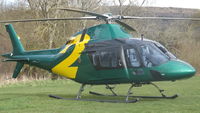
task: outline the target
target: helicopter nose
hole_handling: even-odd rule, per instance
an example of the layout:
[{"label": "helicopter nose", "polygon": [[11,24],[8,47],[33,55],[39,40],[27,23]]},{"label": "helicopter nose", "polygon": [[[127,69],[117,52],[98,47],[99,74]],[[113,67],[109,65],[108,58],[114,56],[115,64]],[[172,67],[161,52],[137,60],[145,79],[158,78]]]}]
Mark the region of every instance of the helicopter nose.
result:
[{"label": "helicopter nose", "polygon": [[194,68],[189,64],[183,61],[179,60],[173,60],[175,61],[170,61],[162,65],[161,64],[160,71],[159,71],[163,77],[164,78],[168,80],[175,80],[179,79],[188,78],[194,76],[196,72],[195,68]]}]

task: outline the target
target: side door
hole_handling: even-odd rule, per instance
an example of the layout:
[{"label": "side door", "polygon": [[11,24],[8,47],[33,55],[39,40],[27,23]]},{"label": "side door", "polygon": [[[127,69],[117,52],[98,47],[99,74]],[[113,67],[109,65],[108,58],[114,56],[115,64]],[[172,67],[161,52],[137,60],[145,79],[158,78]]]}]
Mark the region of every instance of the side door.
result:
[{"label": "side door", "polygon": [[99,50],[90,54],[89,55],[90,60],[95,69],[95,74],[90,78],[93,80],[100,81],[104,82],[103,81],[110,83],[115,82],[115,83],[124,81],[124,82],[128,80],[129,79],[129,75],[127,69],[125,58],[124,54],[123,47],[113,47],[111,48],[107,48]]},{"label": "side door", "polygon": [[126,62],[130,77],[132,83],[133,82],[142,82],[146,81],[150,79],[149,76],[149,72],[148,68],[145,67],[143,61],[142,55],[141,55],[140,51],[137,51],[141,49],[139,49],[132,47],[133,48],[128,48],[124,49],[124,51]]}]

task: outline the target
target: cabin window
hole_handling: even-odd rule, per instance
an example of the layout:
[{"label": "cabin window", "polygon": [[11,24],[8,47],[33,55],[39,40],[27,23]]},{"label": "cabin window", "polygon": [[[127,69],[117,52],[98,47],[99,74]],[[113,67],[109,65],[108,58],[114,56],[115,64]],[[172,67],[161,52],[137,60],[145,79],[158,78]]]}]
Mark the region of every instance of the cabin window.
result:
[{"label": "cabin window", "polygon": [[114,51],[108,50],[104,50],[106,51],[98,51],[94,53],[92,53],[89,55],[91,60],[93,64],[96,68],[118,68],[122,67],[121,57],[120,56],[120,52],[117,50],[112,50]]},{"label": "cabin window", "polygon": [[126,59],[128,67],[139,67],[140,65],[140,64],[136,50],[133,48],[129,49],[126,49],[125,52]]}]

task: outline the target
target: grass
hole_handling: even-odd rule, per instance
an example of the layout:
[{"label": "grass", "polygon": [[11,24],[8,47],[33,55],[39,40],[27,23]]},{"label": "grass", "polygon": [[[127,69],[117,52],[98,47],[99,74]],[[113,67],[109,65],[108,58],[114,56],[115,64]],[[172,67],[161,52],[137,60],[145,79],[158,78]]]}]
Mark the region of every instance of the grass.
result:
[{"label": "grass", "polygon": [[[164,92],[168,95],[179,94],[179,97],[173,100],[161,99],[142,99],[138,102],[129,104],[123,103],[109,103],[91,102],[77,101],[61,100],[50,98],[46,95],[53,94],[61,96],[70,98],[75,96],[80,86],[81,85],[69,80],[58,80],[54,81],[48,80],[44,80],[27,82],[23,82],[0,86],[0,113],[200,113],[200,76],[196,76],[190,79],[173,82],[158,82],[157,84],[161,87],[167,91]],[[134,88],[133,90],[135,95],[158,95],[158,92],[153,87],[149,85],[144,86],[139,88]],[[88,94],[88,91],[91,90],[101,92],[110,93],[104,89],[104,86],[88,86],[83,94],[82,98],[100,98],[105,99],[105,98],[93,96]],[[128,89],[129,85],[119,85],[116,89],[119,94],[125,94],[127,89]]]}]

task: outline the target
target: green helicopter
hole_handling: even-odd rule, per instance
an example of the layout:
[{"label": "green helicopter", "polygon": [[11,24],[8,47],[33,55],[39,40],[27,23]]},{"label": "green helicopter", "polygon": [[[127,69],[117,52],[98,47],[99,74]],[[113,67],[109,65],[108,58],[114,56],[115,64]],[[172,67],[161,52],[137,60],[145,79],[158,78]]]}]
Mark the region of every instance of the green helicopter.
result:
[{"label": "green helicopter", "polygon": [[[139,98],[148,98],[173,99],[179,96],[176,94],[172,96],[166,96],[161,89],[152,82],[161,81],[175,81],[181,79],[189,78],[195,75],[196,71],[190,64],[177,58],[162,45],[155,41],[146,39],[142,37],[140,38],[132,38],[134,37],[123,29],[124,28],[134,31],[135,29],[120,20],[125,19],[142,19],[175,20],[183,20],[200,21],[200,18],[182,18],[160,17],[146,17],[124,16],[116,15],[118,16],[113,16],[110,14],[99,14],[92,12],[74,9],[64,8],[64,10],[88,14],[91,17],[83,17],[63,18],[53,19],[55,18],[39,19],[14,20],[0,21],[0,23],[26,22],[41,21],[75,20],[102,20],[106,22],[106,24],[101,24],[84,29],[81,31],[74,34],[68,42],[59,48],[46,50],[26,51],[23,46],[18,35],[16,33],[12,25],[13,24],[6,24],[5,27],[10,37],[13,49],[13,52],[1,56],[7,58],[3,61],[10,61],[17,62],[16,67],[12,76],[13,78],[17,78],[24,64],[38,67],[53,73],[67,78],[82,84],[75,99],[59,97],[60,96],[48,95],[51,97],[59,99],[91,101],[106,102],[123,102],[128,103],[137,102]],[[124,95],[125,100],[109,100],[87,99],[81,99],[81,93],[83,92],[86,85],[106,85],[106,88],[112,92],[112,95],[106,95],[90,91],[90,94],[101,96],[124,96],[116,94],[111,86],[109,86],[115,84],[131,84],[127,92],[127,95]],[[152,84],[158,89],[162,96],[132,96],[131,93],[132,88],[141,86],[144,84]],[[119,24],[112,24],[113,21]]]}]

